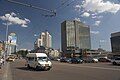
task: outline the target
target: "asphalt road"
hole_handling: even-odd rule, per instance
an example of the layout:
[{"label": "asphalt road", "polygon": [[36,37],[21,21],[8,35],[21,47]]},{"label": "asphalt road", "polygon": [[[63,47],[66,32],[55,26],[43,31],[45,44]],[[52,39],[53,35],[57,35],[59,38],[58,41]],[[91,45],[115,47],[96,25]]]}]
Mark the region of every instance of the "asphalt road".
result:
[{"label": "asphalt road", "polygon": [[120,80],[120,66],[114,66],[110,63],[88,63],[78,64],[74,64],[62,63],[53,61],[53,68],[49,71],[36,71],[33,69],[27,69],[25,66],[25,60],[16,60],[15,62],[11,63],[10,62],[11,75],[13,80]]}]

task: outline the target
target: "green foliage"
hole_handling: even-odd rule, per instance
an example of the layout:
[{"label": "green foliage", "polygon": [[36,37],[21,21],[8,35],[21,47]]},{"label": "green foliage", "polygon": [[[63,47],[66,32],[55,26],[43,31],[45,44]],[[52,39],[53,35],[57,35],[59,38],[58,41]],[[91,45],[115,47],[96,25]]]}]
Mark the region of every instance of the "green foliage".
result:
[{"label": "green foliage", "polygon": [[28,55],[28,50],[21,50],[19,51],[18,51],[16,55],[18,56],[25,57],[26,57],[27,53]]}]

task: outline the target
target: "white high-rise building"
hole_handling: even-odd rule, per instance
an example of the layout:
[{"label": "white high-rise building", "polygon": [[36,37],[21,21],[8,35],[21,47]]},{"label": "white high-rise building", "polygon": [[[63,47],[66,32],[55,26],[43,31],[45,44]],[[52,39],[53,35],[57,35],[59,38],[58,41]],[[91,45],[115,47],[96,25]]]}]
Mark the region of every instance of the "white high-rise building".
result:
[{"label": "white high-rise building", "polygon": [[35,40],[37,41],[34,42],[34,49],[36,49],[38,47],[42,46],[50,48],[52,47],[52,37],[49,32],[45,31],[47,32],[42,32],[39,38]]},{"label": "white high-rise building", "polygon": [[34,42],[34,47],[36,50],[36,48],[41,46],[42,44],[42,40],[39,38],[35,40],[37,41]]},{"label": "white high-rise building", "polygon": [[52,37],[49,32],[42,32],[41,37],[42,42],[42,46],[48,47],[52,47]]},{"label": "white high-rise building", "polygon": [[41,34],[41,38],[42,42],[41,46],[45,46],[46,48],[46,40],[45,33],[43,31]]}]

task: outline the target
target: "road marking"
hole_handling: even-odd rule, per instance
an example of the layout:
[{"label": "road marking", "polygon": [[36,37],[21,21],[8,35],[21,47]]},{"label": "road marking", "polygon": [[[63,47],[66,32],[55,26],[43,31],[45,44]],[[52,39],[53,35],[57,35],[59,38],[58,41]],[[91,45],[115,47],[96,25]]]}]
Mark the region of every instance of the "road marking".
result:
[{"label": "road marking", "polygon": [[61,63],[58,65],[64,65],[77,67],[87,68],[96,69],[109,70],[116,71],[120,71],[120,69],[111,68],[99,67],[89,66],[85,66],[81,64],[82,65],[72,64]]},{"label": "road marking", "polygon": [[100,67],[88,66],[82,66],[70,65],[73,66],[77,67],[90,68],[98,69],[109,70],[120,71],[120,69],[110,68]]}]

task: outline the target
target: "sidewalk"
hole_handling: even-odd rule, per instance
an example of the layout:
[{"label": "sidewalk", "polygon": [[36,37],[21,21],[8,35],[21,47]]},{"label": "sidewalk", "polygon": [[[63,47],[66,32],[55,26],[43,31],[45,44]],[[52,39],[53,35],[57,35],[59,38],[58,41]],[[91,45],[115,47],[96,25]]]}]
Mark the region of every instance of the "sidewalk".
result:
[{"label": "sidewalk", "polygon": [[11,70],[10,67],[10,63],[9,62],[5,62],[4,66],[3,64],[0,70],[0,80],[12,80]]}]

